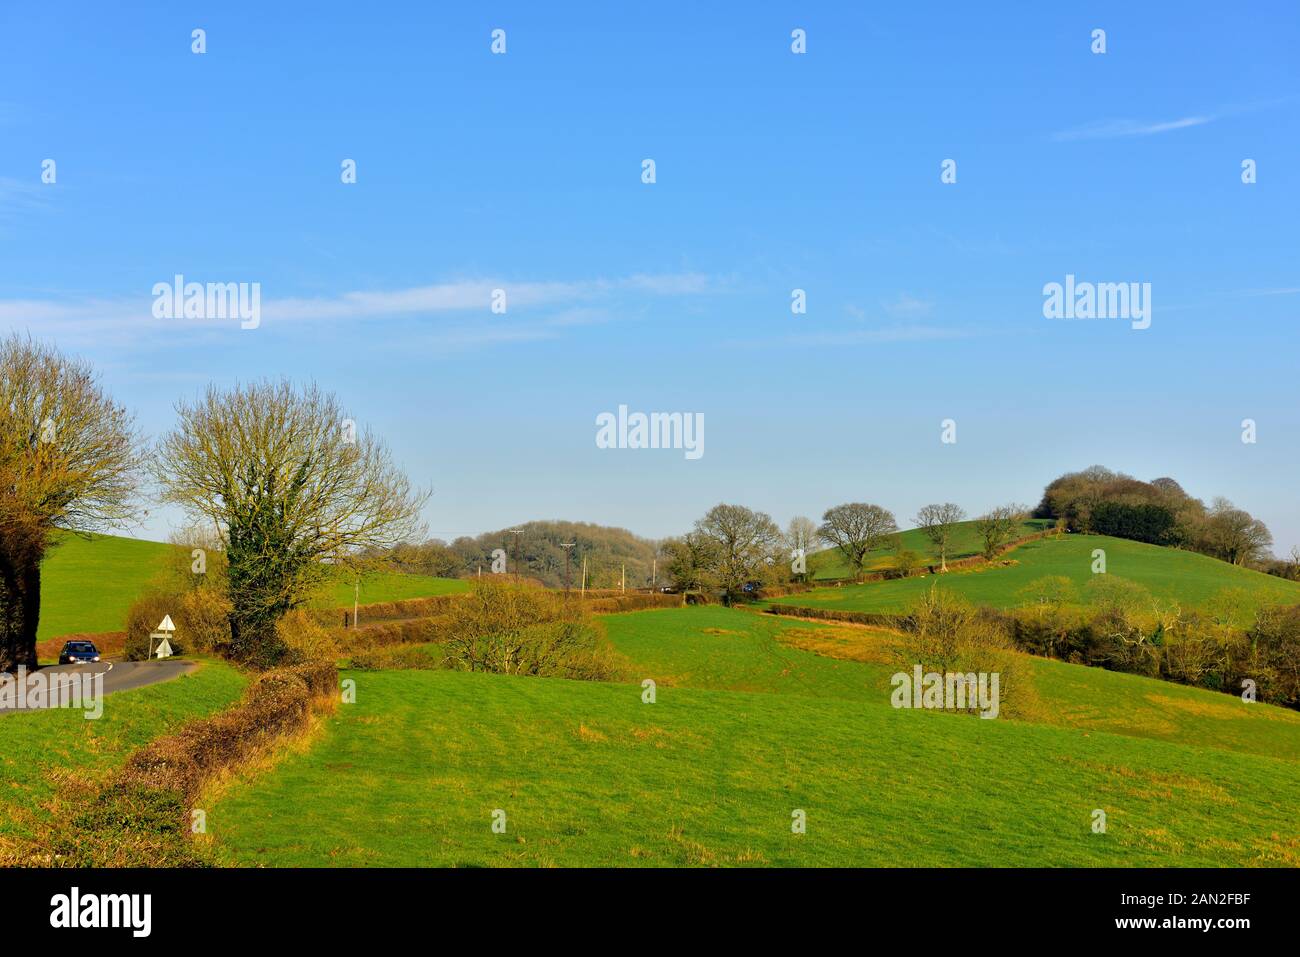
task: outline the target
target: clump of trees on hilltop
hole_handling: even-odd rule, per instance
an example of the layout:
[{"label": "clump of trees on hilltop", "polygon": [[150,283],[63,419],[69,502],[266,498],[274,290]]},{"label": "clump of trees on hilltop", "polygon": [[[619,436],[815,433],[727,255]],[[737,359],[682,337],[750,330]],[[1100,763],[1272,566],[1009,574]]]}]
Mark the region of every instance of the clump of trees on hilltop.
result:
[{"label": "clump of trees on hilltop", "polygon": [[452,578],[487,576],[493,571],[494,562],[504,551],[505,573],[558,589],[566,584],[566,558],[564,544],[572,544],[568,558],[568,581],[575,590],[583,586],[583,565],[586,561],[586,588],[591,589],[619,588],[625,581],[628,589],[649,586],[655,578],[655,562],[660,556],[655,542],[635,535],[626,529],[583,522],[548,520],[526,522],[474,536],[461,536],[450,542],[434,538],[419,542],[403,542],[368,556],[381,567],[407,573]]},{"label": "clump of trees on hilltop", "polygon": [[1146,482],[1099,465],[1063,475],[1048,484],[1033,517],[1057,519],[1070,531],[1107,535],[1195,551],[1241,566],[1263,568],[1271,559],[1272,536],[1264,523],[1220,496],[1208,506],[1188,494],[1173,478],[1163,477]]}]

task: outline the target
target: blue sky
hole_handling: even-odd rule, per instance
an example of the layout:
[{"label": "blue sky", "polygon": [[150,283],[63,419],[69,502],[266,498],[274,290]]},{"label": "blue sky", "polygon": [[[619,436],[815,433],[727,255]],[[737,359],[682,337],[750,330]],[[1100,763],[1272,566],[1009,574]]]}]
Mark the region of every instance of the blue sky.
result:
[{"label": "blue sky", "polygon": [[[955,500],[973,513],[1008,499],[1033,503],[1052,476],[1098,462],[1146,478],[1170,474],[1201,498],[1223,493],[1270,524],[1280,553],[1300,542],[1296,321],[1300,306],[1300,9],[1293,3],[1177,5],[1077,4],[607,4],[262,4],[6,5],[0,13],[0,329],[27,329],[97,363],[108,386],[155,436],[171,424],[173,403],[207,385],[282,374],[336,391],[358,421],[380,432],[416,481],[435,490],[426,513],[432,535],[449,538],[542,517],[616,524],[652,537],[679,532],[718,500],[742,502],[784,520],[852,499],[881,503],[905,521],[929,500]],[[1151,282],[1153,325],[1044,319],[1042,287],[1069,274],[1096,282]],[[193,281],[261,283],[262,324],[152,318],[152,286],[179,273]],[[594,417],[618,408],[704,413],[706,454],[596,448]],[[155,510],[137,535],[162,537],[176,516]],[[490,289],[506,289],[507,314],[489,311]],[[807,290],[807,315],[790,313],[793,288]],[[790,52],[792,29],[807,30],[807,54]],[[490,53],[492,29],[506,30],[507,54]],[[941,420],[957,421],[957,443],[940,443]],[[1257,420],[1258,442],[1241,443],[1242,419]],[[192,29],[207,30],[207,53],[191,53]],[[342,160],[357,161],[357,183],[340,183]],[[939,182],[944,159],[957,160],[957,183]],[[1240,182],[1245,158],[1258,162],[1258,183]],[[41,162],[57,161],[57,183],[41,184]],[[1093,29],[1106,30],[1106,54],[1090,52]],[[641,183],[644,158],[655,159],[657,183]]]}]

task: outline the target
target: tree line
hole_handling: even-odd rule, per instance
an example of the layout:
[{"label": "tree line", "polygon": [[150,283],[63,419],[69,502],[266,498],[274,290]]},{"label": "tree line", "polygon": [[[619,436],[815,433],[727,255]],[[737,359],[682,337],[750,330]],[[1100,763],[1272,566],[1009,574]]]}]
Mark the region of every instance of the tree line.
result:
[{"label": "tree line", "polygon": [[[783,531],[767,513],[732,504],[718,504],[697,521],[691,531],[661,543],[670,580],[679,591],[719,591],[724,602],[731,603],[761,585],[780,582],[811,582],[814,574],[807,561],[820,544],[835,550],[859,581],[864,577],[871,554],[888,545],[894,549],[890,570],[906,576],[920,564],[920,557],[904,547],[895,514],[878,504],[851,501],[826,509],[819,524],[804,516],[795,516]],[[961,506],[950,502],[923,506],[913,521],[929,543],[940,571],[945,571],[956,528],[968,518]],[[990,509],[973,520],[984,557],[992,558],[1013,539],[1029,512],[1025,506],[1011,504]]]}]

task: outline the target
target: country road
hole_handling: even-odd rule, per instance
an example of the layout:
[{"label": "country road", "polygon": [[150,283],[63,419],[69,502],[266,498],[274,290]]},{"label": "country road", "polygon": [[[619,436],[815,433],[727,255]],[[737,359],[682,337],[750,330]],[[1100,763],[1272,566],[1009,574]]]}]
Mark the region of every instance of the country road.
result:
[{"label": "country road", "polygon": [[[179,660],[124,662],[103,661],[89,664],[53,666],[40,669],[38,673],[43,675],[66,674],[104,674],[103,687],[104,694],[133,689],[173,679],[194,670],[197,666],[196,662]],[[33,709],[0,706],[0,715]],[[0,681],[13,680],[11,676],[0,676]]]}]

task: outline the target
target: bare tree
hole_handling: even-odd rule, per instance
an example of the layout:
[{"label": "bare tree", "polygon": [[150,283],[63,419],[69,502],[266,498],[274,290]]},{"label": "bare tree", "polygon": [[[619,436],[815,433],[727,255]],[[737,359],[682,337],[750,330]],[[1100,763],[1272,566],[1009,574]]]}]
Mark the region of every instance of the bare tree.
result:
[{"label": "bare tree", "polygon": [[1025,519],[1028,510],[1026,506],[1014,504],[995,507],[975,520],[977,532],[982,543],[982,553],[986,559],[992,560],[1003,546],[1009,543]]},{"label": "bare tree", "polygon": [[709,577],[712,582],[722,589],[725,601],[730,604],[748,582],[767,580],[773,573],[776,558],[779,554],[784,540],[779,528],[767,514],[736,505],[718,504],[696,523],[696,531],[713,543],[714,559]]},{"label": "bare tree", "polygon": [[65,357],[54,348],[15,334],[0,341],[0,672],[35,666],[41,594],[40,567],[57,528],[83,533],[125,526],[134,518],[139,437],[130,414],[106,395],[89,363]]},{"label": "bare tree", "polygon": [[947,572],[946,556],[956,525],[964,520],[966,516],[964,510],[954,503],[925,505],[919,512],[915,520],[918,526],[938,550],[942,572]]},{"label": "bare tree", "polygon": [[848,503],[833,507],[824,513],[822,525],[818,529],[818,536],[838,548],[860,581],[863,574],[867,553],[887,541],[888,537],[898,531],[894,515],[880,506],[864,503]]},{"label": "bare tree", "polygon": [[364,552],[387,549],[423,533],[418,514],[428,494],[417,491],[393,463],[387,447],[369,431],[357,432],[335,397],[312,386],[300,389],[286,381],[238,386],[225,393],[211,386],[198,402],[177,404],[178,426],[160,442],[153,469],[167,501],[181,505],[194,520],[218,529],[224,547],[231,613],[231,656],[257,665],[273,665],[286,652],[275,633],[275,623],[289,611],[304,604],[339,567],[361,564]]},{"label": "bare tree", "polygon": [[1205,521],[1206,537],[1213,552],[1219,557],[1236,565],[1243,566],[1260,560],[1268,556],[1273,540],[1271,534],[1263,522],[1254,518],[1247,512],[1234,506],[1228,499],[1220,497],[1215,499]]}]

